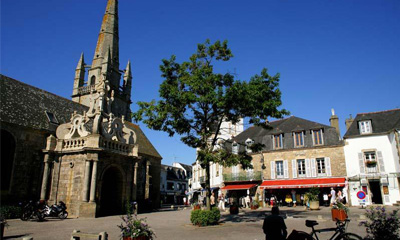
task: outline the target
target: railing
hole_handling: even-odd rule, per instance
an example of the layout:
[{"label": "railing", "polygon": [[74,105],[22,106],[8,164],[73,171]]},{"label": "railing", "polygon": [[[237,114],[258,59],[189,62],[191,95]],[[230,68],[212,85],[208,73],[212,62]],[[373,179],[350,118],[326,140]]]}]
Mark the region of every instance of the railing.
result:
[{"label": "railing", "polygon": [[200,184],[201,183],[205,183],[205,176],[201,176],[199,179]]},{"label": "railing", "polygon": [[76,139],[70,139],[64,140],[63,144],[63,148],[68,150],[69,149],[77,149],[82,148],[86,146],[86,138],[78,138]]},{"label": "railing", "polygon": [[372,167],[366,167],[366,173],[378,173],[379,172],[378,169],[377,165],[376,165]]},{"label": "railing", "polygon": [[262,180],[262,173],[261,171],[258,171],[254,172],[245,172],[239,173],[223,174],[224,181],[245,181],[258,180]]},{"label": "railing", "polygon": [[95,92],[95,85],[86,85],[88,86],[83,86],[78,88],[78,92],[79,94],[83,94],[90,93],[93,89]]},{"label": "railing", "polygon": [[111,140],[106,140],[108,139],[101,138],[100,146],[105,149],[108,150],[116,152],[124,153],[125,154],[129,154],[130,150],[130,146],[127,144]]}]

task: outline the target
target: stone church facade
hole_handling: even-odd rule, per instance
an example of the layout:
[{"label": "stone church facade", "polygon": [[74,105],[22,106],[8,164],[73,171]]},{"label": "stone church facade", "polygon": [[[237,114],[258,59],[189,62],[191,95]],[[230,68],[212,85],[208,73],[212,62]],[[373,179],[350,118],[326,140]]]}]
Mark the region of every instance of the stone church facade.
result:
[{"label": "stone church facade", "polygon": [[[129,61],[124,72],[121,85],[121,73],[119,69],[118,0],[108,0],[92,64],[88,67],[82,54],[75,72],[72,101],[68,100],[1,75],[1,136],[2,152],[1,166],[2,170],[2,199],[39,198],[52,202],[64,201],[67,205],[71,216],[82,217],[94,217],[122,213],[127,202],[136,201],[139,205],[139,210],[159,207],[160,199],[160,175],[161,157],[138,126],[130,122],[130,114],[132,75]],[[87,74],[88,79],[84,79],[88,68]]]}]

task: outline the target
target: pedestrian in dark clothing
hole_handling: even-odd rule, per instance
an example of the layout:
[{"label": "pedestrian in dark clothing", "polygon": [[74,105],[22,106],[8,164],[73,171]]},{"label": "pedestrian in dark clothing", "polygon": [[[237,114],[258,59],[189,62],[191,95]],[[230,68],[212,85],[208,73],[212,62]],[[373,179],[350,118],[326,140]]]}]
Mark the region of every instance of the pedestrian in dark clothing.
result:
[{"label": "pedestrian in dark clothing", "polygon": [[266,240],[285,240],[287,236],[287,228],[285,224],[284,219],[280,216],[279,215],[279,208],[275,206],[276,207],[272,207],[271,214],[271,215],[266,216],[263,223],[263,229],[264,233],[266,236]]}]

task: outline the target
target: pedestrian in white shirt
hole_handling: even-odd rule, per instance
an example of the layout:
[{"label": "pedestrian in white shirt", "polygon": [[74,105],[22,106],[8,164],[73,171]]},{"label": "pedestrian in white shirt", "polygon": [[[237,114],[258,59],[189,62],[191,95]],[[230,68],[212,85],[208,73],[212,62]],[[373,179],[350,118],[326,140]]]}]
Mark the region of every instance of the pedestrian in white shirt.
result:
[{"label": "pedestrian in white shirt", "polygon": [[332,187],[331,189],[330,196],[331,194],[330,198],[331,196],[330,205],[331,206],[335,203],[336,199],[336,193],[334,189]]}]

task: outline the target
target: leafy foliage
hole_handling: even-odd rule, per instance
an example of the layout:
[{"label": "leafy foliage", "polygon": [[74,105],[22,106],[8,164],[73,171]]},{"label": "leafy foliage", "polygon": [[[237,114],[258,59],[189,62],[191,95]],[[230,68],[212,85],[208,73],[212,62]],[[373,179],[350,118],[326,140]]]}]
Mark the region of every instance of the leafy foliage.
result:
[{"label": "leafy foliage", "polygon": [[[251,159],[245,152],[235,155],[226,149],[222,139],[218,139],[223,121],[228,121],[235,125],[242,118],[248,117],[250,123],[268,127],[262,121],[269,117],[280,118],[289,113],[285,110],[277,110],[281,103],[281,93],[279,89],[279,73],[273,76],[269,75],[267,69],[262,69],[261,73],[255,75],[248,81],[236,80],[233,74],[229,73],[222,74],[214,72],[214,63],[227,61],[231,59],[233,55],[226,41],[217,41],[211,45],[210,40],[206,40],[204,44],[198,44],[196,53],[191,56],[188,61],[177,63],[175,55],[168,59],[163,59],[160,68],[164,79],[159,90],[160,100],[148,102],[138,102],[139,110],[131,115],[134,120],[143,122],[151,129],[167,132],[169,136],[180,135],[183,143],[199,150],[197,160],[206,171],[206,188],[209,189],[209,166],[211,162],[226,166],[241,164],[243,168],[252,168]],[[260,149],[259,144],[253,147]]]},{"label": "leafy foliage", "polygon": [[15,219],[20,217],[22,213],[21,210],[21,208],[17,206],[13,206],[3,205],[0,208],[0,213],[2,218],[7,219]]},{"label": "leafy foliage", "polygon": [[359,226],[365,226],[368,236],[364,239],[371,240],[400,240],[400,219],[398,215],[399,209],[393,210],[393,212],[391,213],[386,212],[385,206],[384,208],[379,206],[375,208],[371,206],[369,210],[366,210],[366,215],[369,221],[364,221],[360,222]]},{"label": "leafy foliage", "polygon": [[306,197],[309,201],[319,201],[319,195],[320,191],[319,188],[315,187],[312,188],[311,187],[309,191],[305,193]]},{"label": "leafy foliage", "polygon": [[121,232],[121,240],[123,236],[124,237],[135,237],[146,236],[150,239],[153,239],[155,235],[154,231],[151,229],[147,223],[145,218],[139,219],[138,219],[136,215],[128,214],[120,218],[124,221],[118,226],[120,228]]},{"label": "leafy foliage", "polygon": [[215,207],[211,210],[193,210],[191,213],[191,221],[193,225],[202,226],[216,225],[220,219],[220,213],[219,209]]}]

